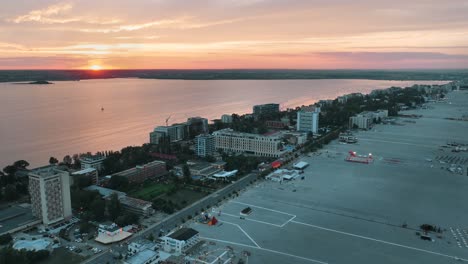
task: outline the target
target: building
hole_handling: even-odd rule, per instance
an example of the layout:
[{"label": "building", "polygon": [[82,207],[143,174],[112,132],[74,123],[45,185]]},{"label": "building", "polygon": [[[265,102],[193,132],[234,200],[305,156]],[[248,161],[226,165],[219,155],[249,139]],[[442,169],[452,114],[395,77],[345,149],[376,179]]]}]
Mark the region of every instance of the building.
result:
[{"label": "building", "polygon": [[269,135],[259,135],[255,134],[238,132],[231,129],[223,129],[214,132],[215,140],[215,148],[230,153],[243,153],[257,156],[272,157],[278,157],[283,154],[282,145],[282,140],[281,136],[277,134]]},{"label": "building", "polygon": [[269,180],[277,182],[281,182],[295,179],[299,177],[299,172],[295,170],[279,169],[275,171],[266,176],[265,178]]},{"label": "building", "polygon": [[84,190],[91,191],[96,191],[105,199],[110,199],[111,195],[115,193],[116,194],[118,198],[126,196],[126,193],[103,187],[95,185],[92,185],[85,188],[84,189]]},{"label": "building", "polygon": [[128,255],[132,255],[147,249],[154,250],[156,250],[157,245],[151,241],[147,240],[141,240],[139,241],[130,243],[127,248]]},{"label": "building", "polygon": [[112,176],[120,176],[128,178],[130,183],[141,183],[150,178],[159,177],[167,173],[166,167],[166,163],[162,161],[154,161],[143,165],[139,165],[134,168],[129,169],[124,171],[113,174]]},{"label": "building", "polygon": [[153,214],[154,210],[152,207],[152,203],[142,200],[130,197],[128,197],[126,193],[94,185],[84,188],[84,190],[91,191],[97,191],[101,195],[103,199],[109,200],[113,194],[116,194],[124,210],[130,212],[143,216],[148,216]]},{"label": "building", "polygon": [[152,207],[152,203],[142,200],[126,196],[124,196],[119,198],[119,200],[124,210],[134,213],[141,216],[148,216],[152,215],[155,211]]},{"label": "building", "polygon": [[232,115],[225,114],[221,116],[221,122],[227,124],[232,123],[233,120]]},{"label": "building", "polygon": [[253,108],[253,115],[255,119],[260,119],[262,118],[274,116],[279,113],[279,104],[273,103],[269,103],[271,104],[254,105]]},{"label": "building", "polygon": [[306,143],[307,139],[307,133],[284,131],[283,134],[284,140],[288,143],[294,145],[301,145]]},{"label": "building", "polygon": [[92,185],[94,185],[98,184],[98,171],[94,168],[87,168],[74,172],[72,172],[70,176],[70,184],[71,186],[75,184],[76,182],[76,180],[75,179],[79,177],[84,177],[89,178]]},{"label": "building", "polygon": [[208,123],[208,119],[199,117],[189,117],[186,123],[188,130],[188,134],[190,138],[193,138],[198,135],[207,133],[209,132]]},{"label": "building", "polygon": [[318,133],[319,125],[319,118],[320,108],[318,107],[312,107],[308,106],[310,107],[304,107],[299,111],[297,113],[297,128],[296,126],[297,131],[309,133],[310,132],[315,134]]},{"label": "building", "polygon": [[42,220],[42,223],[47,226],[54,223],[71,218],[72,214],[70,192],[70,177],[68,172],[58,170],[53,166],[47,166],[31,171],[29,174],[29,191],[31,198],[32,212],[34,216]]},{"label": "building", "polygon": [[366,111],[359,114],[355,116],[349,118],[349,128],[354,128],[356,127],[360,129],[370,129],[372,125],[374,122],[378,122],[388,117],[388,110],[379,110],[371,112]]},{"label": "building", "polygon": [[183,253],[194,245],[199,241],[199,232],[191,228],[183,228],[171,233],[163,238],[164,250],[168,252],[174,252],[179,254]]},{"label": "building", "polygon": [[200,157],[213,156],[215,152],[215,139],[213,135],[207,134],[202,134],[195,137],[195,151],[196,155]]},{"label": "building", "polygon": [[349,118],[349,126],[350,130],[352,128],[367,129],[371,128],[372,122],[372,117],[371,117],[368,115],[359,114],[355,116]]},{"label": "building", "polygon": [[150,133],[150,143],[155,144],[159,144],[161,139],[167,137],[168,137],[170,142],[174,142],[179,141],[185,139],[188,135],[188,128],[186,123],[183,123],[179,124],[174,124],[170,126],[159,126],[155,128],[153,132]]},{"label": "building", "polygon": [[133,234],[131,233],[123,230],[123,228],[119,227],[115,224],[107,225],[102,225],[100,224],[98,228],[98,236],[94,240],[103,244],[109,244],[121,241],[131,236]]},{"label": "building", "polygon": [[289,122],[285,123],[282,121],[269,120],[265,122],[265,124],[267,128],[276,129],[283,129],[289,126]]},{"label": "building", "polygon": [[126,259],[123,263],[126,264],[155,264],[159,262],[159,257],[158,252],[148,249],[146,249],[142,251],[137,253]]},{"label": "building", "polygon": [[97,155],[85,155],[80,157],[81,167],[82,170],[90,168],[93,168],[97,170],[98,171],[102,169],[102,165],[103,161],[107,158],[105,156]]}]

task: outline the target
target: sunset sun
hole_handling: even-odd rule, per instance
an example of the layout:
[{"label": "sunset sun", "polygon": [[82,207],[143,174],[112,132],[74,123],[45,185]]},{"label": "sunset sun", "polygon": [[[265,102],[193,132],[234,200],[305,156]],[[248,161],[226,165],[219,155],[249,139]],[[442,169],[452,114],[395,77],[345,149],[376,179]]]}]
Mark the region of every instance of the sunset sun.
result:
[{"label": "sunset sun", "polygon": [[98,71],[102,69],[103,68],[99,65],[94,65],[90,66],[90,69],[94,71]]}]

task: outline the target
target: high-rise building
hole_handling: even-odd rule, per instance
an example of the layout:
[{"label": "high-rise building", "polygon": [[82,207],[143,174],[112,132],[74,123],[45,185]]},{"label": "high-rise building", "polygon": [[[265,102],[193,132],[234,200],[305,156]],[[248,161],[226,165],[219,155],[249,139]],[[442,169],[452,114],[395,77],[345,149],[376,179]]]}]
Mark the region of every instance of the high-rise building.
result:
[{"label": "high-rise building", "polygon": [[200,117],[189,117],[186,123],[188,128],[188,134],[191,139],[198,135],[202,134],[207,133],[209,132],[208,123],[208,119]]},{"label": "high-rise building", "polygon": [[271,104],[267,104],[257,105],[253,106],[253,115],[255,119],[266,118],[271,117],[279,113],[279,104],[273,103],[269,103]]},{"label": "high-rise building", "polygon": [[233,120],[232,115],[227,114],[223,114],[221,117],[221,121],[222,123],[226,123],[227,124],[232,123]]},{"label": "high-rise building", "polygon": [[32,211],[34,216],[42,220],[43,224],[46,226],[63,220],[68,219],[72,216],[69,177],[69,172],[59,170],[54,166],[47,166],[31,171],[29,174],[29,192],[31,197]]},{"label": "high-rise building", "polygon": [[196,146],[195,147],[196,155],[200,157],[212,156],[215,152],[215,138],[213,135],[207,134],[200,134],[202,135],[198,135],[195,139]]},{"label": "high-rise building", "polygon": [[297,112],[297,122],[296,126],[297,126],[296,130],[302,132],[306,132],[306,133],[310,132],[315,133],[313,134],[318,133],[319,125],[319,119],[320,107],[309,106],[301,108],[301,110]]},{"label": "high-rise building", "polygon": [[172,142],[179,141],[185,139],[187,135],[187,125],[186,123],[183,123],[179,124],[174,124],[170,126],[159,126],[155,128],[153,132],[150,133],[150,143],[155,144],[159,144],[161,139],[165,137],[168,137],[171,143]]},{"label": "high-rise building", "polygon": [[274,135],[262,135],[247,133],[238,132],[231,129],[224,129],[213,132],[215,139],[215,149],[220,149],[226,152],[242,153],[249,154],[257,156],[272,157],[279,157],[283,153],[282,148],[282,137],[276,134]]}]

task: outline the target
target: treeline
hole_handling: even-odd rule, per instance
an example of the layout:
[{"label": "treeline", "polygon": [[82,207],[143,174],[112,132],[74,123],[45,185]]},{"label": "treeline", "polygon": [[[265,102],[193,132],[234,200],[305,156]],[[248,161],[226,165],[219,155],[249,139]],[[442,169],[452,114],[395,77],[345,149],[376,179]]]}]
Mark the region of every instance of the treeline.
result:
[{"label": "treeline", "polygon": [[11,165],[6,166],[0,173],[0,201],[4,201],[9,202],[15,201],[23,197],[28,195],[28,177],[18,177],[17,172],[21,170],[26,172],[29,164],[26,160],[20,160],[15,162]]},{"label": "treeline", "polygon": [[0,249],[0,263],[9,264],[7,263],[30,264],[37,263],[44,260],[48,258],[50,254],[47,250],[34,251],[20,250],[15,250],[11,246]]}]

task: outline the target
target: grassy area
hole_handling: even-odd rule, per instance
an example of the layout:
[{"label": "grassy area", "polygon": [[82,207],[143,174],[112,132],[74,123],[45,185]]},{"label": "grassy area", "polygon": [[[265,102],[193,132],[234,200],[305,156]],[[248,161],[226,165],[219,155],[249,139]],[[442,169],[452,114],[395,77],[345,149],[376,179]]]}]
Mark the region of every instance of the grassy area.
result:
[{"label": "grassy area", "polygon": [[68,264],[78,264],[82,262],[85,258],[76,254],[72,253],[65,249],[65,248],[61,247],[54,250],[50,257],[45,260],[41,262],[38,263],[43,264],[62,264],[66,262]]},{"label": "grassy area", "polygon": [[165,195],[161,198],[167,201],[171,201],[176,204],[181,208],[193,203],[201,199],[207,195],[207,193],[203,192],[198,192],[193,190],[182,188],[184,189],[180,189],[175,193],[170,195],[168,194]]},{"label": "grassy area", "polygon": [[132,190],[129,194],[130,196],[145,200],[150,201],[162,194],[168,193],[175,185],[173,184],[152,183],[147,185],[137,190],[133,191]]}]

